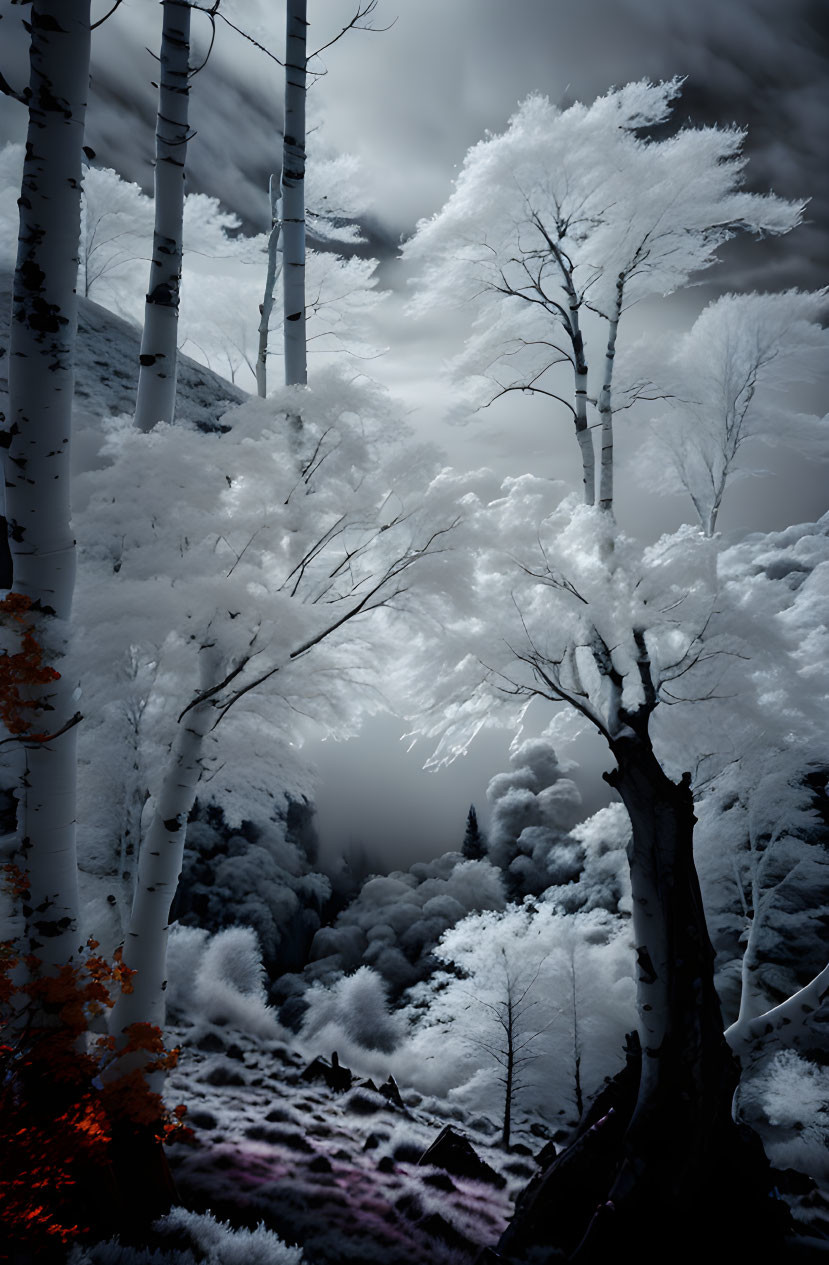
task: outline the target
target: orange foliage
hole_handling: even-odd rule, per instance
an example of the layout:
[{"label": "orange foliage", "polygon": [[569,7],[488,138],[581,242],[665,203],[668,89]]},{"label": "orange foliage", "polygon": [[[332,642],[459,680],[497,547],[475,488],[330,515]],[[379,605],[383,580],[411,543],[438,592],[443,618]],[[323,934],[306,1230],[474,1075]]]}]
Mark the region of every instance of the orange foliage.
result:
[{"label": "orange foliage", "polygon": [[[131,990],[131,972],[117,952],[113,963],[96,953],[97,943],[91,939],[80,962],[48,974],[39,972],[40,964],[35,958],[18,958],[9,943],[0,944],[0,1184],[4,1190],[0,1213],[0,1239],[24,1240],[29,1249],[50,1242],[66,1243],[91,1229],[93,1203],[112,1185],[111,1148],[114,1130],[139,1132],[161,1143],[193,1135],[183,1124],[184,1108],[167,1109],[160,1096],[149,1088],[146,1075],[175,1067],[179,1050],[167,1050],[159,1027],[138,1023],[126,1030],[126,1043],[116,1051],[113,1036],[88,1034],[90,1020],[107,1013],[118,990]],[[139,1051],[148,1056],[141,1066],[119,1073],[117,1059]],[[17,980],[19,966],[25,966],[25,983]],[[20,881],[19,873],[9,875],[13,884]]]},{"label": "orange foliage", "polygon": [[37,641],[27,618],[31,603],[31,598],[11,591],[0,602],[0,626],[6,626],[19,640],[20,648],[16,653],[0,652],[0,718],[11,736],[25,736],[28,741],[44,741],[50,736],[46,733],[30,733],[31,713],[40,709],[40,703],[27,696],[27,690],[59,679],[60,675],[55,668],[43,662],[43,649]]}]

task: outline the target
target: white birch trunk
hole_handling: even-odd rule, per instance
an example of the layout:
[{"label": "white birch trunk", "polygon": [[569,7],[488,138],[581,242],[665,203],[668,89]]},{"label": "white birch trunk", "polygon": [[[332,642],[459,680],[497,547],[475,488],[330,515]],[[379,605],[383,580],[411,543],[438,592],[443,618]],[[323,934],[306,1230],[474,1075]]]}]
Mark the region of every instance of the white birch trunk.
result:
[{"label": "white birch trunk", "polygon": [[284,311],[283,315],[284,367],[286,385],[307,385],[305,258],[305,142],[307,5],[305,0],[287,0],[286,53],[283,159],[281,178],[282,202],[283,280]]},{"label": "white birch trunk", "polygon": [[[132,981],[134,991],[118,996],[109,1022],[111,1031],[117,1038],[131,1024],[142,1021],[162,1027],[165,1017],[166,962],[170,909],[181,873],[188,817],[194,802],[201,773],[203,741],[215,715],[214,701],[208,699],[191,708],[180,721],[149,829],[140,847],[136,888],[124,949],[124,964],[137,972]],[[209,689],[218,679],[215,655],[207,647],[200,650],[200,692]]]},{"label": "white birch trunk", "polygon": [[613,513],[614,483],[612,386],[618,327],[622,309],[624,290],[624,275],[619,276],[616,287],[617,293],[614,310],[610,320],[605,352],[604,373],[599,397],[598,410],[601,422],[601,450],[599,504],[600,509],[608,513]]},{"label": "white birch trunk", "polygon": [[160,421],[172,422],[175,408],[178,321],[182,262],[182,234],[186,152],[188,137],[189,61],[191,5],[188,0],[163,0],[163,26],[161,50],[154,181],[155,217],[153,244],[141,346],[135,420],[139,429],[147,433]]},{"label": "white birch trunk", "polygon": [[583,335],[580,327],[579,300],[573,285],[571,273],[559,251],[555,251],[568,300],[569,317],[565,323],[573,352],[575,429],[582,459],[584,504],[591,507],[595,502],[595,454],[592,436],[587,418],[588,368],[585,356]]},{"label": "white birch trunk", "polygon": [[744,1065],[749,1062],[756,1047],[759,1056],[765,1057],[772,1049],[816,1044],[816,1037],[809,1027],[809,1019],[829,996],[829,964],[819,974],[795,994],[779,1005],[758,1015],[745,1019],[739,1019],[726,1030],[725,1039]]},{"label": "white birch trunk", "polygon": [[277,177],[271,175],[269,193],[271,213],[271,227],[268,240],[268,260],[263,302],[260,309],[259,340],[256,367],[257,393],[260,399],[267,396],[267,362],[270,320],[274,304],[275,285],[279,274],[277,257],[282,226],[282,200],[277,191],[281,185],[281,174]]},{"label": "white birch trunk", "polygon": [[[5,464],[6,499],[15,591],[31,598],[36,637],[47,650],[47,662],[58,663],[71,609],[75,577],[75,546],[70,519],[70,458],[81,190],[81,159],[89,72],[90,0],[34,0],[30,15],[31,29],[29,121],[20,205],[20,229],[10,337],[8,449]],[[61,735],[28,748],[18,795],[21,863],[29,873],[31,902],[26,914],[28,949],[49,966],[68,962],[78,950],[78,907],[75,835],[76,736],[72,682],[64,679],[31,689],[30,697],[44,709],[36,713],[31,729]]]}]

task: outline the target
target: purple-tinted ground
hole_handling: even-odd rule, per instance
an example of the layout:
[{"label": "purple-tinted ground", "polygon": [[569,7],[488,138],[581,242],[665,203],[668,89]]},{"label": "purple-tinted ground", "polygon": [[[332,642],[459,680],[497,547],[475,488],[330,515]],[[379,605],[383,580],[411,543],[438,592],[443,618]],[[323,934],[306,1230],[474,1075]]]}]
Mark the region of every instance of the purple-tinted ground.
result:
[{"label": "purple-tinted ground", "polygon": [[[185,1102],[196,1144],[172,1148],[171,1162],[182,1199],[190,1208],[211,1213],[240,1227],[264,1223],[288,1243],[301,1243],[308,1261],[323,1265],[343,1262],[448,1265],[470,1260],[484,1244],[495,1244],[512,1211],[512,1199],[537,1169],[530,1148],[520,1142],[510,1154],[493,1145],[497,1127],[484,1117],[462,1123],[441,1114],[439,1105],[404,1092],[404,1107],[396,1107],[379,1094],[360,1087],[335,1095],[324,1084],[303,1082],[300,1073],[307,1060],[278,1042],[253,1042],[227,1030],[209,1029],[185,1048],[169,1087],[170,1102]],[[468,1137],[479,1156],[506,1178],[506,1187],[461,1178],[416,1162],[448,1121]]]}]

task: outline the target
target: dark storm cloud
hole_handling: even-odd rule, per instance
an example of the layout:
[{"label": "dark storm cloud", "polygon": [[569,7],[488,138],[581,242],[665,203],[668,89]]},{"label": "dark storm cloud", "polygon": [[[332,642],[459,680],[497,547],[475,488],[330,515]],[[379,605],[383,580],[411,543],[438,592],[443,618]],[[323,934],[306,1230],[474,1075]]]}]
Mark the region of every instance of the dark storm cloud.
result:
[{"label": "dark storm cloud", "polygon": [[[385,34],[351,33],[315,65],[328,71],[309,95],[309,112],[334,147],[358,153],[364,162],[366,191],[373,196],[378,245],[392,241],[442,204],[467,149],[489,129],[502,130],[521,97],[536,89],[559,101],[586,99],[632,78],[688,76],[677,118],[697,124],[732,122],[749,129],[748,187],[792,198],[811,197],[807,224],[792,237],[766,246],[760,257],[748,247],[730,251],[722,284],[770,287],[818,284],[829,272],[829,169],[824,157],[829,121],[829,38],[824,0],[618,0],[582,0],[577,9],[540,0],[381,0],[377,23],[396,22]],[[211,60],[192,85],[191,108],[196,137],[188,152],[189,188],[214,194],[241,216],[248,230],[263,228],[267,214],[266,186],[279,147],[281,79],[279,66],[221,22]],[[145,48],[158,49],[161,7],[153,0],[129,0],[95,33],[88,137],[100,160],[150,188],[155,62]],[[282,6],[265,0],[224,0],[221,10],[279,56],[282,48]],[[11,79],[25,76],[25,45],[20,38],[20,8],[0,0],[2,43],[0,66]],[[311,44],[323,42],[353,14],[354,0],[311,0]],[[3,101],[0,136],[21,135],[23,110]],[[204,49],[210,30],[206,16],[193,14],[194,39]]]},{"label": "dark storm cloud", "polygon": [[[585,0],[576,6],[537,0],[380,0],[377,23],[397,22],[386,34],[350,34],[324,57],[327,73],[309,95],[309,117],[332,148],[359,154],[372,207],[371,246],[389,261],[398,238],[444,203],[466,152],[487,131],[502,131],[521,98],[535,90],[558,102],[585,100],[632,79],[688,76],[676,117],[680,123],[736,125],[748,128],[748,189],[810,200],[806,225],[780,240],[733,242],[723,253],[723,265],[681,301],[690,320],[713,293],[732,288],[817,287],[829,281],[829,72],[826,0]],[[383,718],[346,747],[324,746],[320,754],[322,825],[331,850],[360,838],[398,863],[458,845],[470,799],[482,809],[488,778],[507,767],[508,734],[486,736],[464,761],[439,774],[421,774],[425,743],[408,757],[394,741],[402,726]],[[278,66],[221,23],[211,61],[192,83],[191,110],[196,136],[188,151],[188,188],[217,195],[253,231],[265,228],[267,180],[280,145],[281,78]],[[403,399],[421,436],[438,440],[461,468],[487,463],[502,473],[521,474],[525,468],[567,470],[571,440],[540,402],[520,401],[520,445],[510,402],[463,430],[445,428],[447,393],[437,369],[463,332],[457,317],[444,313],[416,327],[395,297],[386,304],[378,340],[392,343],[392,354],[371,366]],[[157,64],[144,46],[158,50],[161,10],[157,0],[126,0],[94,37],[88,137],[101,162],[150,189]],[[816,515],[825,508],[821,466],[793,455],[781,479],[764,481],[761,499],[752,480],[736,485],[723,527],[767,529]],[[285,6],[272,0],[223,0],[221,10],[279,55]],[[26,81],[26,44],[19,6],[0,0],[0,69],[16,86]],[[620,495],[620,520],[633,530],[667,528],[684,509],[659,502],[643,526],[641,492],[636,484]],[[310,0],[311,43],[322,43],[353,15],[355,0]],[[586,799],[604,786],[597,774],[608,760],[598,741],[577,751]],[[25,110],[0,97],[0,140],[23,138]],[[387,261],[382,283],[405,289],[402,271]],[[200,48],[210,32],[206,17],[193,14]],[[761,521],[752,516],[751,498],[762,500]],[[100,14],[108,0],[94,0]]]}]

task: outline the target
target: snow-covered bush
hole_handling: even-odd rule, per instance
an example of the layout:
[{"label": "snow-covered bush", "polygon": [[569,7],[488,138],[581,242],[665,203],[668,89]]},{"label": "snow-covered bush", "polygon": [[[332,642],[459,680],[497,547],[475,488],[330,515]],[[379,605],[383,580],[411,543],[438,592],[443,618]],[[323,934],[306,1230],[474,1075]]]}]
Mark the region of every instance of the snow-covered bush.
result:
[{"label": "snow-covered bush", "polygon": [[307,1042],[313,1041],[326,1046],[342,1046],[342,1038],[366,1050],[390,1053],[397,1045],[403,1032],[400,1022],[389,1010],[386,987],[382,978],[370,967],[362,966],[350,976],[345,976],[327,987],[318,983],[312,986],[305,995],[307,1007],[302,1029],[302,1038]]},{"label": "snow-covered bush", "polygon": [[[829,1068],[806,1059],[793,1050],[783,1050],[768,1062],[759,1073],[748,1081],[740,1090],[741,1106],[762,1129],[765,1147],[773,1164],[780,1168],[792,1167],[808,1173],[819,1180],[829,1178]],[[756,1120],[759,1110],[771,1129]]]},{"label": "snow-covered bush", "polygon": [[256,933],[253,928],[240,926],[230,927],[212,936],[204,929],[174,924],[170,932],[167,963],[168,973],[167,1004],[170,1017],[180,1022],[198,1023],[205,1022],[228,1026],[262,1038],[279,1036],[282,1032],[274,1013],[267,1004],[265,974]]},{"label": "snow-covered bush", "polygon": [[227,1024],[263,1037],[278,1035],[280,1031],[275,1015],[267,1006],[264,970],[255,931],[247,927],[233,927],[218,933],[207,942],[203,956],[196,971],[194,986],[194,1004],[198,1013],[211,1022]]},{"label": "snow-covered bush", "polygon": [[253,1230],[232,1227],[229,1223],[218,1221],[209,1213],[199,1214],[177,1207],[155,1224],[154,1230],[162,1239],[168,1233],[180,1240],[187,1236],[193,1246],[187,1248],[139,1247],[123,1244],[117,1239],[84,1247],[75,1247],[70,1254],[67,1265],[194,1265],[197,1261],[207,1265],[302,1265],[304,1258],[300,1248],[287,1245],[274,1233],[261,1224]]}]

